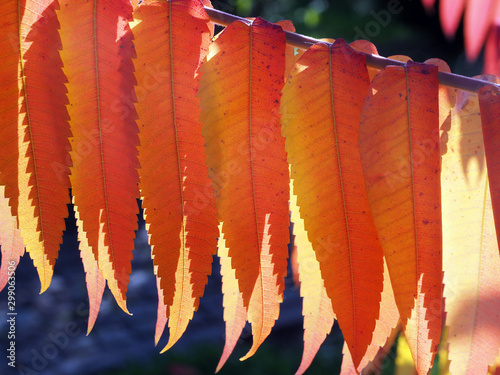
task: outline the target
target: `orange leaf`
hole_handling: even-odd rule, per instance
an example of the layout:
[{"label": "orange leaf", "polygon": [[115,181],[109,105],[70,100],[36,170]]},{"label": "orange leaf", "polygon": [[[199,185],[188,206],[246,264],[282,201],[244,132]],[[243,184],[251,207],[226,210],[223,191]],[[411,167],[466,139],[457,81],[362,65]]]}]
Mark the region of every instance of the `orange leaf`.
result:
[{"label": "orange leaf", "polygon": [[222,280],[223,303],[224,309],[224,320],[226,324],[226,336],[224,349],[220,360],[217,366],[216,373],[221,369],[231,354],[239,339],[246,323],[247,316],[241,292],[239,290],[235,272],[231,267],[231,262],[223,235],[222,222],[220,227],[221,236],[218,245],[218,255],[220,260]]},{"label": "orange leaf", "polygon": [[19,158],[18,139],[18,113],[20,70],[20,37],[19,33],[21,16],[18,12],[19,1],[2,1],[0,4],[0,16],[2,20],[2,32],[3,36],[0,40],[0,58],[2,62],[0,69],[0,89],[2,93],[0,103],[0,116],[1,120],[0,133],[0,184],[5,186],[4,196],[7,198],[7,204],[11,206],[12,215],[17,216],[17,212],[19,189],[17,182],[18,178],[18,166],[17,162]]},{"label": "orange leaf", "polygon": [[202,66],[202,75],[200,92],[202,111],[203,131],[206,141],[207,157],[214,180],[220,220],[224,222],[224,235],[238,283],[252,328],[254,340],[252,348],[245,358],[250,357],[269,334],[279,314],[279,304],[282,300],[286,270],[287,245],[289,241],[288,224],[289,177],[283,138],[281,137],[278,110],[285,66],[285,35],[280,27],[258,18],[249,25],[239,21],[228,26],[211,45],[207,60]]},{"label": "orange leaf", "polygon": [[[369,54],[377,55],[378,57],[378,51],[375,45],[368,41],[360,39],[350,43],[350,46],[356,50],[359,51]],[[367,67],[369,75],[369,79],[371,83],[374,77],[379,71],[379,69],[371,67]]]},{"label": "orange leaf", "polygon": [[[286,64],[284,76],[286,80],[290,71],[293,67],[297,59],[297,57],[295,54],[295,49],[296,48],[291,45],[287,44],[286,47]],[[276,22],[276,24],[281,26],[284,31],[294,32],[296,31],[295,27],[291,21],[287,20],[284,20]]]},{"label": "orange leaf", "polygon": [[439,179],[440,165],[440,150],[435,135],[439,126],[438,87],[437,66],[409,63],[404,67],[389,66],[379,73],[372,82],[364,104],[361,118],[359,142],[369,201],[387,262],[394,292],[404,329],[419,373],[427,373],[440,340],[442,291],[440,183]]},{"label": "orange leaf", "polygon": [[137,55],[136,61],[138,86],[136,91],[139,95],[137,109],[139,115],[140,141],[139,155],[141,167],[139,171],[144,210],[156,273],[163,296],[159,304],[165,304],[170,333],[169,341],[163,351],[167,350],[181,337],[198,306],[211,270],[212,257],[216,251],[218,233],[214,194],[208,175],[203,137],[201,131],[199,100],[196,96],[199,84],[197,72],[200,63],[206,56],[212,35],[208,26],[209,19],[200,0],[179,1],[144,1],[135,13],[134,38]]},{"label": "orange leaf", "polygon": [[310,48],[297,62],[285,87],[281,110],[283,114],[283,133],[286,137],[286,144],[297,200],[307,233],[320,264],[321,272],[328,295],[356,365],[360,362],[370,341],[378,314],[383,282],[383,254],[371,216],[365,191],[361,163],[356,141],[361,107],[369,82],[365,58],[341,40],[332,45],[319,43]]},{"label": "orange leaf", "polygon": [[71,180],[75,207],[82,222],[80,229],[84,231],[99,267],[120,307],[128,313],[125,300],[131,266],[134,232],[137,228],[138,169],[137,150],[138,141],[135,109],[133,105],[135,98],[133,86],[134,82],[132,58],[132,37],[128,24],[133,8],[128,0],[61,1],[61,10],[59,14],[65,71],[69,81],[70,114],[73,136],[71,140],[73,164]]},{"label": "orange leaf", "polygon": [[[334,324],[335,316],[330,298],[328,297],[320,271],[320,264],[317,260],[315,254],[304,227],[304,221],[300,216],[297,204],[297,196],[291,193],[290,200],[291,221],[293,222],[294,240],[294,246],[297,252],[298,274],[300,282],[300,294],[303,298],[302,309],[302,314],[304,317],[304,349],[301,363],[295,375],[303,374],[308,368],[326,337],[330,332]],[[293,179],[290,183],[290,189],[293,189]]]},{"label": "orange leaf", "polygon": [[[500,277],[500,257],[492,218],[493,214],[488,186],[488,174],[485,168],[481,166],[485,151],[478,100],[475,94],[458,91],[456,108],[452,111],[453,119],[446,151],[442,158],[443,259],[446,306],[446,324],[449,328],[448,333],[450,368],[451,373],[476,374],[486,374],[489,365],[494,362],[500,346]],[[484,90],[480,96],[488,92]]]},{"label": "orange leaf", "polygon": [[390,59],[398,61],[405,63],[410,62],[408,61],[413,61],[412,58],[406,55],[393,55],[388,57]]},{"label": "orange leaf", "polygon": [[17,219],[11,215],[11,209],[8,204],[8,199],[4,197],[5,187],[0,185],[0,246],[1,254],[0,277],[0,291],[3,290],[12,274],[16,269],[19,263],[20,257],[24,255],[25,250],[20,232],[17,228]]},{"label": "orange leaf", "polygon": [[[15,22],[10,16],[7,22],[11,27],[13,21],[18,30],[10,30],[8,37],[10,45],[3,46],[9,51],[4,70],[8,75],[5,90],[6,106],[12,105],[13,86],[11,70],[14,66],[13,55],[17,55],[19,99],[16,114],[12,108],[4,108],[2,116],[6,116],[0,147],[4,153],[0,167],[1,183],[6,185],[5,195],[9,198],[13,213],[17,218],[26,249],[32,259],[40,278],[42,293],[50,285],[54,265],[57,258],[65,226],[64,218],[68,216],[69,190],[69,145],[68,138],[70,134],[67,111],[65,106],[67,102],[65,82],[60,55],[61,43],[58,32],[59,26],[56,15],[57,2],[49,0],[33,1],[20,1],[13,2],[17,10],[11,16],[16,17]],[[18,121],[15,131],[13,120],[15,115]]]},{"label": "orange leaf", "polygon": [[[455,89],[440,84],[439,89],[439,129],[435,129],[432,138],[437,140],[439,137],[441,155],[445,154],[447,149],[446,142],[447,144],[447,134],[451,127],[451,109],[455,104]],[[423,63],[436,65],[441,73],[442,72],[451,73],[451,69],[445,61],[437,58],[430,58]]]},{"label": "orange leaf", "polygon": [[[478,94],[481,117],[485,153],[488,170],[488,176],[496,231],[498,244],[500,241],[500,134],[499,130],[500,122],[500,91],[497,86],[489,85],[479,90]],[[497,83],[500,80],[496,79]]]},{"label": "orange leaf", "polygon": [[[398,326],[399,314],[394,298],[394,294],[390,280],[387,265],[384,258],[384,284],[381,298],[379,318],[376,323],[371,342],[363,358],[357,368],[360,373],[364,369],[377,373],[382,369],[382,362],[387,354],[390,350],[399,330]],[[344,355],[342,364],[343,374],[351,373],[355,370],[350,354],[346,350],[344,345]]]}]

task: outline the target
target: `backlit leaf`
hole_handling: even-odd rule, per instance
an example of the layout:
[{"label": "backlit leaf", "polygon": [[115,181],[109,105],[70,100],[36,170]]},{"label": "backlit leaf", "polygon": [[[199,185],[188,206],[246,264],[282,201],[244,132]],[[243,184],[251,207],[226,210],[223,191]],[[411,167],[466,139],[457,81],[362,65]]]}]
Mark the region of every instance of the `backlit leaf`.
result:
[{"label": "backlit leaf", "polygon": [[[490,85],[479,90],[478,94],[484,143],[484,148],[488,170],[488,175],[493,212],[498,243],[500,243],[500,91],[497,86]],[[495,79],[496,83],[499,83],[500,79]]]},{"label": "backlit leaf", "polygon": [[207,54],[212,35],[208,26],[209,20],[199,0],[179,1],[144,1],[135,13],[134,40],[137,53],[136,66],[139,125],[140,131],[140,185],[146,223],[157,277],[162,296],[158,304],[165,304],[170,334],[165,350],[169,348],[181,337],[198,306],[211,270],[212,257],[215,253],[218,233],[214,194],[208,175],[203,137],[201,131],[199,100],[196,96],[199,84],[198,67]]},{"label": "backlit leaf", "polygon": [[[330,298],[328,297],[320,271],[320,265],[317,259],[304,227],[304,221],[300,216],[297,204],[297,198],[295,194],[290,194],[290,202],[291,220],[293,224],[294,242],[294,246],[297,252],[298,274],[300,285],[300,293],[303,299],[302,304],[302,314],[304,318],[304,347],[302,360],[296,375],[303,374],[308,368],[326,337],[330,332],[334,324],[335,316]],[[293,181],[291,181],[290,185],[291,192],[293,188]]]},{"label": "backlit leaf", "polygon": [[319,262],[325,287],[356,366],[361,360],[369,344],[378,314],[383,282],[383,254],[371,216],[364,186],[363,173],[357,144],[359,117],[363,101],[369,82],[364,56],[358,53],[341,40],[332,45],[319,43],[310,48],[297,62],[284,89],[281,111],[283,115],[283,129],[297,201],[307,234]]},{"label": "backlit leaf", "polygon": [[488,172],[484,165],[484,157],[485,149],[478,99],[475,94],[459,92],[456,107],[452,110],[453,120],[447,143],[447,153],[443,155],[442,162],[443,250],[444,281],[445,285],[447,338],[449,345],[450,373],[455,374],[485,374],[489,364],[493,363],[500,347],[500,304],[499,300],[500,282],[500,258],[493,220],[493,215],[488,184]]},{"label": "backlit leaf", "polygon": [[20,232],[17,228],[17,221],[16,217],[12,216],[10,207],[8,204],[8,199],[4,196],[5,186],[0,186],[0,247],[1,253],[0,276],[0,292],[5,287],[10,277],[15,271],[20,260],[20,257],[24,255],[25,250]]},{"label": "backlit leaf", "polygon": [[404,330],[414,357],[418,373],[426,374],[431,365],[440,340],[442,307],[441,226],[440,191],[440,153],[436,135],[439,127],[438,86],[437,67],[409,62],[405,67],[388,66],[374,78],[364,103],[361,117],[359,142],[368,196],[374,219],[386,258],[396,301],[401,317]]},{"label": "backlit leaf", "polygon": [[[351,43],[350,42],[350,46],[356,50],[364,53],[376,55],[379,55],[376,46],[372,43],[368,41],[359,39]],[[367,67],[369,75],[369,79],[371,83],[374,77],[378,72],[380,70],[372,67]]]},{"label": "backlit leaf", "polygon": [[223,301],[224,313],[224,319],[226,326],[225,332],[226,336],[224,349],[220,360],[215,371],[217,372],[221,369],[231,354],[238,341],[245,326],[247,316],[241,292],[239,291],[238,282],[236,278],[235,270],[231,268],[231,260],[229,257],[228,252],[223,235],[222,224],[219,227],[221,235],[218,242],[218,254],[220,261],[221,268]]},{"label": "backlit leaf", "polygon": [[[398,328],[399,314],[396,304],[387,266],[384,258],[384,280],[383,289],[380,306],[380,313],[373,332],[372,340],[363,358],[357,368],[360,373],[363,369],[376,372],[382,368],[382,361],[389,352],[397,334],[400,329]],[[342,370],[344,374],[355,373],[356,369],[353,364],[350,354],[344,350],[343,355]]]},{"label": "backlit leaf", "polygon": [[137,228],[138,169],[137,151],[138,141],[135,109],[133,103],[135,99],[134,89],[132,36],[128,24],[131,17],[132,6],[128,0],[71,0],[61,0],[61,10],[58,15],[61,23],[61,37],[64,48],[62,53],[69,90],[71,125],[73,135],[71,139],[73,164],[71,180],[75,206],[82,223],[80,229],[84,231],[99,267],[120,307],[127,312],[125,300],[131,266],[134,232]]},{"label": "backlit leaf", "polygon": [[207,156],[217,196],[218,217],[224,224],[224,237],[247,312],[248,321],[252,324],[253,346],[245,358],[253,354],[269,334],[279,314],[279,305],[282,300],[286,270],[287,245],[289,241],[288,222],[289,177],[283,138],[281,138],[278,109],[285,67],[285,35],[280,27],[258,18],[249,25],[240,21],[235,22],[225,29],[211,45],[207,59],[203,65],[200,92],[202,110],[203,134],[206,140]]},{"label": "backlit leaf", "polygon": [[[98,267],[98,263],[91,248],[88,243],[86,235],[80,230],[78,232],[78,236],[80,255],[86,276],[86,283],[89,301],[89,314],[87,332],[87,336],[91,331],[97,318],[101,303],[106,283],[102,271]],[[82,223],[79,218],[79,214],[78,210],[75,210],[75,214],[77,221],[77,227],[81,229]]]},{"label": "backlit leaf", "polygon": [[[7,108],[3,108],[5,117],[5,127],[2,131],[1,150],[5,148],[7,165],[0,165],[1,184],[6,184],[5,194],[10,200],[13,214],[17,216],[20,231],[27,251],[32,259],[40,278],[42,292],[49,286],[65,226],[64,220],[68,215],[67,205],[70,201],[69,192],[69,140],[70,132],[66,107],[67,100],[65,82],[60,55],[61,43],[58,32],[59,24],[56,15],[58,1],[46,0],[36,1],[28,0],[8,1],[18,7],[19,13],[15,12],[17,31],[8,34],[9,44],[4,45],[7,50],[5,73],[7,77],[5,99]],[[12,53],[17,53],[18,63],[18,104],[16,116],[11,106],[13,90],[11,70],[13,66]],[[15,132],[12,121],[17,116],[17,124]],[[8,23],[12,22],[10,13]]]},{"label": "backlit leaf", "polygon": [[6,186],[3,196],[7,198],[6,204],[11,206],[12,214],[16,216],[17,212],[19,189],[17,182],[18,178],[18,162],[19,157],[18,140],[18,119],[19,107],[18,109],[19,95],[20,67],[19,60],[21,55],[20,46],[20,37],[19,33],[21,16],[18,12],[18,1],[4,1],[0,3],[0,16],[2,20],[2,32],[3,36],[0,40],[0,58],[2,62],[0,69],[0,114],[1,118],[0,135],[0,185]]}]

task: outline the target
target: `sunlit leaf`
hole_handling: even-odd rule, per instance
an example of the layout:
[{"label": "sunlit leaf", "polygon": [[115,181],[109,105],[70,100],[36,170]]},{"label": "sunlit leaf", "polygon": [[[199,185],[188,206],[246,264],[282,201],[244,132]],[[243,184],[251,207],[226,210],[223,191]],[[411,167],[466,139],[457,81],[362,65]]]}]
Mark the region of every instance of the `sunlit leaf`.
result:
[{"label": "sunlit leaf", "polygon": [[224,224],[224,237],[247,312],[248,321],[252,324],[253,345],[245,359],[253,354],[269,334],[279,314],[279,305],[282,300],[286,270],[287,245],[289,241],[288,222],[289,177],[283,138],[281,137],[278,111],[285,67],[285,35],[280,27],[258,18],[249,25],[241,21],[235,22],[225,29],[212,44],[206,61],[202,66],[202,76],[200,93],[202,110],[203,134],[206,140],[207,156],[216,192],[219,218]]},{"label": "sunlit leaf", "polygon": [[69,141],[70,132],[66,107],[67,102],[65,82],[59,51],[62,47],[58,32],[59,24],[56,15],[57,1],[47,0],[36,1],[24,0],[4,2],[1,6],[0,11],[5,17],[6,34],[2,42],[2,97],[0,109],[2,124],[0,132],[0,184],[6,186],[5,195],[9,200],[13,215],[17,217],[19,227],[26,249],[38,271],[42,293],[50,284],[65,225],[64,219],[68,216],[67,205],[70,201],[69,192]]},{"label": "sunlit leaf", "polygon": [[17,228],[17,221],[16,217],[12,216],[11,209],[8,203],[8,199],[4,196],[5,186],[0,186],[0,249],[1,253],[0,276],[0,292],[6,286],[10,277],[15,275],[14,273],[25,250],[20,232]]},{"label": "sunlit leaf", "polygon": [[127,311],[125,299],[131,266],[134,232],[137,228],[138,168],[137,152],[138,140],[135,109],[133,103],[135,99],[134,88],[132,36],[128,24],[131,18],[132,6],[128,0],[71,0],[61,0],[61,9],[58,15],[61,25],[61,37],[64,48],[62,53],[69,91],[72,138],[71,139],[73,163],[71,181],[75,207],[81,221],[80,230],[84,231],[99,268],[116,300],[123,310]]},{"label": "sunlit leaf", "polygon": [[[212,35],[208,26],[209,20],[199,0],[185,1],[144,1],[135,13],[134,40],[137,57],[135,61],[138,99],[137,108],[139,119],[140,137],[139,158],[141,166],[139,173],[145,218],[157,277],[159,281],[159,305],[165,305],[170,335],[165,350],[169,348],[181,337],[198,306],[211,270],[212,257],[215,253],[218,233],[214,194],[208,175],[203,137],[201,131],[199,100],[196,96],[199,84],[198,69],[200,63],[206,56]],[[163,322],[163,308],[159,306],[159,321]]]},{"label": "sunlit leaf", "polygon": [[283,127],[297,202],[310,241],[318,259],[328,295],[356,365],[360,362],[370,341],[378,314],[383,281],[383,268],[382,251],[371,216],[364,186],[363,173],[356,141],[361,107],[369,83],[365,57],[355,51],[341,40],[332,45],[319,43],[309,49],[297,62],[285,87],[282,101]]},{"label": "sunlit leaf", "polygon": [[[302,360],[296,375],[303,374],[308,368],[326,337],[330,332],[334,324],[335,316],[330,298],[328,297],[320,270],[320,264],[317,259],[304,227],[304,221],[300,216],[297,204],[297,198],[295,194],[290,194],[290,202],[291,220],[293,224],[294,244],[297,253],[298,273],[300,284],[300,293],[303,299],[302,304],[302,314],[304,318],[304,347]],[[293,179],[290,184],[290,189],[293,190]]]},{"label": "sunlit leaf", "polygon": [[222,286],[224,314],[224,319],[226,326],[225,332],[226,336],[224,349],[220,360],[215,371],[217,372],[221,369],[231,354],[238,341],[245,326],[247,316],[241,292],[239,291],[238,282],[236,278],[235,270],[231,266],[231,261],[223,236],[222,223],[219,228],[221,233],[218,243],[218,254],[221,266]]},{"label": "sunlit leaf", "polygon": [[437,67],[409,62],[405,67],[388,66],[375,77],[371,84],[364,104],[361,118],[359,143],[368,196],[374,219],[388,265],[392,286],[402,322],[419,374],[426,374],[431,365],[440,340],[442,307],[441,226],[440,189],[440,150],[436,135],[439,128],[438,83]]}]

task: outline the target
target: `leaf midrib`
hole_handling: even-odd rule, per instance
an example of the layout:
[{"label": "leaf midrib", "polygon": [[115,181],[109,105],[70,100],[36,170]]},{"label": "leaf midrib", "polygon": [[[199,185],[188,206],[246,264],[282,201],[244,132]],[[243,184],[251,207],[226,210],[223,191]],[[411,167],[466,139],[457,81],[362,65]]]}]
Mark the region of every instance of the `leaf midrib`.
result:
[{"label": "leaf midrib", "polygon": [[[408,131],[409,152],[410,164],[411,192],[413,207],[412,215],[413,214],[414,235],[415,243],[415,262],[416,280],[415,284],[416,290],[415,301],[419,302],[419,289],[418,285],[420,277],[419,276],[419,260],[418,253],[419,249],[417,227],[416,207],[415,194],[415,169],[413,157],[412,138],[411,117],[409,72],[407,63],[404,67],[405,70],[406,90],[407,113]],[[420,332],[420,326],[421,320],[419,316],[416,317],[417,332]],[[420,352],[419,348],[421,340],[419,336],[417,336],[416,348],[418,353]],[[415,362],[416,367],[419,368],[418,363],[418,356]],[[413,310],[414,306],[410,309]]]},{"label": "leaf midrib", "polygon": [[[351,243],[347,209],[346,205],[346,201],[340,156],[339,143],[337,130],[337,126],[335,110],[335,104],[333,88],[333,69],[332,62],[333,44],[328,48],[329,64],[330,96],[332,115],[333,127],[337,161],[339,173],[338,174],[342,198],[344,218],[347,238],[349,259],[350,275],[351,292],[353,315],[354,322],[357,318],[354,289],[354,272],[352,254],[352,248]],[[353,330],[354,342],[357,342],[357,332],[355,328]],[[355,322],[353,326],[356,327]]]},{"label": "leaf midrib", "polygon": [[[179,260],[181,262],[182,272],[182,281],[180,287],[180,295],[182,300],[185,298],[185,285],[184,278],[186,263],[186,258],[185,237],[186,239],[185,226],[186,219],[185,217],[184,202],[183,187],[181,169],[181,159],[179,150],[178,127],[176,111],[175,94],[174,61],[173,35],[172,30],[172,2],[168,0],[168,14],[169,36],[169,48],[170,70],[171,102],[172,100],[172,115],[174,131],[176,154],[179,188],[179,192],[181,204],[181,212],[183,220],[181,228],[181,244]],[[171,338],[177,338],[177,333],[180,329],[180,325],[182,314],[182,312],[176,320],[175,333]],[[177,269],[179,269],[179,265],[177,265]],[[183,305],[181,301],[181,309]]]}]

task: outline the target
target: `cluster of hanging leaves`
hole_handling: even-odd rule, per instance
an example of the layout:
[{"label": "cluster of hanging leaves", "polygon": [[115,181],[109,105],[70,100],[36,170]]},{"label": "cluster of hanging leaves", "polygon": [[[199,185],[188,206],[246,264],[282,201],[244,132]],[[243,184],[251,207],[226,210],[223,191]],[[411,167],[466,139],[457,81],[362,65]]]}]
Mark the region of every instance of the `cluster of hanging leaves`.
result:
[{"label": "cluster of hanging leaves", "polygon": [[155,338],[157,344],[168,322],[169,339],[165,351],[181,337],[200,302],[215,253],[220,256],[226,341],[219,370],[230,355],[247,321],[252,325],[253,345],[244,359],[254,354],[279,317],[287,268],[290,216],[293,223],[293,264],[303,300],[304,352],[298,374],[305,371],[337,319],[345,340],[343,374],[358,373],[385,350],[400,323],[419,374],[427,374],[446,326],[451,373],[485,374],[500,348],[500,261],[497,235],[500,231],[500,89],[488,84],[476,94],[439,86],[438,70],[450,71],[439,59],[416,64],[404,56],[393,57],[406,63],[402,66],[389,66],[380,71],[367,67],[365,53],[377,53],[369,42],[320,42],[305,51],[287,47],[284,30],[294,31],[289,21],[273,24],[261,19],[234,22],[217,36],[207,14],[208,0],[145,0],[140,5],[124,0],[22,0],[1,2],[2,25],[0,83],[0,238],[1,250],[0,289],[8,282],[7,266],[18,263],[26,248],[38,272],[43,292],[49,287],[63,234],[70,188],[77,218],[79,247],[86,276],[90,304],[89,333],[95,321],[106,283],[124,312],[138,212],[137,199],[142,199],[158,288],[158,315]]},{"label": "cluster of hanging leaves", "polygon": [[[453,38],[457,30],[463,14],[464,18],[464,40],[467,57],[470,61],[474,61],[485,46],[484,73],[500,75],[500,0],[439,0],[439,14],[443,31],[448,38]],[[436,0],[422,0],[423,5],[430,11],[434,11]]]}]

